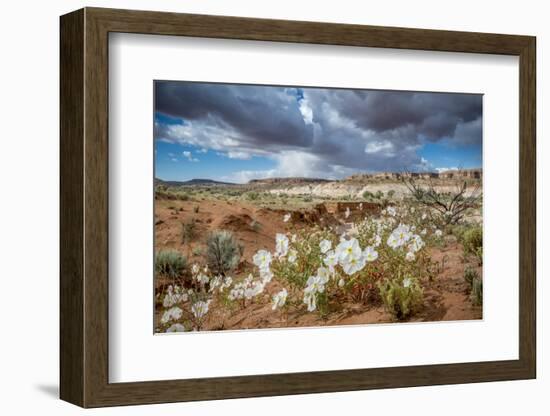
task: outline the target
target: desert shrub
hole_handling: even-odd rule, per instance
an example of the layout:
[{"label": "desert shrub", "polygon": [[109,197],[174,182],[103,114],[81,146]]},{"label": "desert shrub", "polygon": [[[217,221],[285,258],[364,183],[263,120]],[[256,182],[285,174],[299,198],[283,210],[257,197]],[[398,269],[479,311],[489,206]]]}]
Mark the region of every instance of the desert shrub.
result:
[{"label": "desert shrub", "polygon": [[247,193],[246,194],[246,198],[249,200],[254,201],[259,199],[260,198],[260,194],[258,192],[252,191]]},{"label": "desert shrub", "polygon": [[364,191],[362,195],[363,198],[367,200],[374,199],[374,197],[375,197],[373,193],[369,191]]},{"label": "desert shrub", "polygon": [[392,198],[395,194],[395,190],[392,189],[392,190],[387,191],[387,196],[388,198]]},{"label": "desert shrub", "polygon": [[231,232],[222,230],[213,232],[207,237],[206,256],[207,263],[211,271],[218,274],[223,275],[237,268],[241,255],[241,250],[237,241]]},{"label": "desert shrub", "polygon": [[194,256],[201,256],[203,253],[203,248],[201,246],[198,246],[194,247],[192,252]]},{"label": "desert shrub", "polygon": [[165,250],[161,250],[156,253],[155,260],[155,271],[157,275],[173,279],[179,278],[185,275],[188,270],[188,265],[186,257],[176,250],[167,249]]},{"label": "desert shrub", "polygon": [[374,196],[376,199],[380,199],[383,198],[384,194],[384,192],[380,190],[378,190]]},{"label": "desert shrub", "polygon": [[413,314],[417,312],[422,305],[423,301],[423,291],[416,279],[410,278],[398,279],[387,279],[379,284],[380,295],[388,312],[397,320],[405,320]]},{"label": "desert shrub", "polygon": [[303,201],[306,202],[312,202],[313,198],[310,196],[305,196],[304,198],[303,196]]},{"label": "desert shrub", "polygon": [[470,288],[471,289],[473,285],[473,281],[476,279],[480,279],[478,274],[475,270],[470,267],[468,267],[464,272],[464,278],[466,282]]},{"label": "desert shrub", "polygon": [[175,198],[175,199],[185,201],[189,200],[190,198],[188,194],[183,192],[174,192],[173,194]]},{"label": "desert shrub", "polygon": [[456,237],[459,241],[463,240],[464,235],[468,228],[466,226],[462,225],[454,224],[456,225],[449,225],[446,227],[446,231],[450,234]]},{"label": "desert shrub", "polygon": [[470,228],[464,232],[461,239],[462,241],[464,253],[466,255],[475,255],[480,263],[482,263],[483,251],[483,232],[481,226],[475,226]]},{"label": "desert shrub", "polygon": [[473,304],[477,306],[478,306],[482,305],[483,299],[483,284],[482,279],[478,276],[477,276],[473,278],[472,284],[472,288],[470,298]]},{"label": "desert shrub", "polygon": [[190,241],[195,237],[196,233],[196,223],[194,219],[189,220],[189,221],[182,223],[182,240],[184,243],[188,243]]}]

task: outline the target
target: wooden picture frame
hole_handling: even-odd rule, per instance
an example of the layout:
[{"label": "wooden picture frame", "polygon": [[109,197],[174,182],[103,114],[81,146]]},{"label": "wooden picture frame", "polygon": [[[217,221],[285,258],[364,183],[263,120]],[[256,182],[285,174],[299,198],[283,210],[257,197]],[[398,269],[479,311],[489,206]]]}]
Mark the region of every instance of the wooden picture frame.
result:
[{"label": "wooden picture frame", "polygon": [[[60,395],[62,399],[83,407],[93,407],[328,392],[536,378],[536,151],[535,146],[536,112],[535,65],[536,42],[534,37],[524,36],[335,24],[92,8],[86,8],[62,16],[60,22],[61,105],[60,230]],[[281,374],[125,383],[109,383],[108,374],[108,139],[108,34],[114,32],[285,42],[510,55],[519,56],[520,181],[519,234],[519,359],[515,360]]]}]

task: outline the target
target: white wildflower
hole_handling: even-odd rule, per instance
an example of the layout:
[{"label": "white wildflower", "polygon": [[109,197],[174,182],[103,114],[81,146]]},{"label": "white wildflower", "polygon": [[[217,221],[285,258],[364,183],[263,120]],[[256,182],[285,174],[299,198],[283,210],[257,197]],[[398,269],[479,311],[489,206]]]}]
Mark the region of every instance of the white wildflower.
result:
[{"label": "white wildflower", "polygon": [[435,229],[435,233],[434,231],[435,236],[439,238],[442,237],[443,233],[441,230],[437,229],[436,231]]},{"label": "white wildflower", "polygon": [[321,252],[322,253],[324,254],[331,249],[332,245],[331,241],[324,239],[319,244]]},{"label": "white wildflower", "polygon": [[314,292],[305,290],[304,292],[304,296],[303,300],[306,305],[307,305],[307,309],[310,313],[316,310],[316,293]]},{"label": "white wildflower", "polygon": [[166,331],[166,333],[179,332],[185,332],[185,328],[182,324],[178,323],[174,323],[176,324],[172,324]]},{"label": "white wildflower", "polygon": [[204,285],[208,283],[210,279],[209,278],[206,274],[200,273],[196,278],[197,282]]},{"label": "white wildflower", "polygon": [[323,293],[325,288],[325,286],[324,286],[326,282],[322,277],[318,276],[310,276],[307,281],[305,291]]},{"label": "white wildflower", "polygon": [[191,308],[191,310],[193,314],[197,319],[201,319],[205,316],[209,309],[210,300],[206,301],[198,301],[193,304]]},{"label": "white wildflower", "polygon": [[391,206],[387,208],[387,211],[388,215],[392,216],[393,218],[396,214],[396,209],[393,207]]},{"label": "white wildflower", "polygon": [[405,278],[403,281],[403,287],[405,288],[409,288],[411,285],[412,284],[412,280],[409,278]]},{"label": "white wildflower", "polygon": [[410,251],[414,253],[417,252],[423,248],[425,244],[424,242],[420,236],[416,234],[415,234],[411,237],[409,247]]},{"label": "white wildflower", "polygon": [[366,263],[366,259],[362,255],[358,257],[347,257],[343,263],[341,262],[342,267],[345,273],[349,275],[351,275],[361,270],[365,267]]},{"label": "white wildflower", "polygon": [[287,236],[283,234],[277,232],[276,237],[276,256],[279,257],[284,257],[288,253],[289,245],[289,240]]},{"label": "white wildflower", "polygon": [[371,246],[367,246],[363,252],[363,256],[367,262],[370,262],[375,261],[378,257],[378,253],[375,249],[375,248]]},{"label": "white wildflower", "polygon": [[326,254],[325,258],[323,260],[324,264],[332,270],[334,269],[334,268],[338,263],[338,254],[333,250],[329,250]]},{"label": "white wildflower", "polygon": [[263,269],[265,270],[269,269],[272,258],[271,253],[266,250],[259,250],[253,257],[253,262],[259,269]]},{"label": "white wildflower", "polygon": [[345,216],[346,219],[349,218],[349,217],[351,213],[349,207],[346,207]]},{"label": "white wildflower", "polygon": [[288,213],[283,216],[283,220],[285,223],[289,221],[291,219],[291,215],[292,214]]},{"label": "white wildflower", "polygon": [[288,255],[287,259],[289,263],[295,264],[297,259],[297,251],[294,249],[290,249],[288,253]]},{"label": "white wildflower", "polygon": [[408,251],[405,257],[406,261],[407,261],[411,262],[415,260],[415,256],[414,252],[409,251],[409,253]]},{"label": "white wildflower", "polygon": [[346,259],[355,258],[359,258],[362,252],[357,239],[353,238],[351,239],[342,241],[336,248],[336,252],[341,263],[342,262],[346,262]]},{"label": "white wildflower", "polygon": [[274,295],[272,299],[273,301],[272,310],[283,307],[285,305],[288,294],[287,290],[284,287],[282,290]]},{"label": "white wildflower", "polygon": [[323,284],[325,284],[329,281],[331,274],[329,270],[329,269],[323,267],[319,267],[317,271],[317,277],[319,277],[319,281]]},{"label": "white wildflower", "polygon": [[176,306],[175,306],[165,311],[161,319],[161,323],[165,324],[170,321],[172,320],[176,320],[180,319],[183,313],[182,309]]}]

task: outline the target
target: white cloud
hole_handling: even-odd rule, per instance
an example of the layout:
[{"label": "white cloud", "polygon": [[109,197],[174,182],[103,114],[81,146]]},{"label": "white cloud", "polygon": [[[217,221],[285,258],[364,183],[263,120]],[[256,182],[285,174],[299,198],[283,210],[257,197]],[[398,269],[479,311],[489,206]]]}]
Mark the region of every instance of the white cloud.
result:
[{"label": "white cloud", "polygon": [[458,170],[460,169],[457,167],[438,167],[434,169],[436,170],[435,171],[439,173],[443,173],[447,171]]},{"label": "white cloud", "polygon": [[241,151],[231,151],[227,152],[226,156],[232,159],[234,159],[247,160],[251,158],[251,154],[247,152]]},{"label": "white cloud", "polygon": [[372,141],[374,142],[368,142],[365,148],[365,153],[371,154],[376,153],[382,153],[387,156],[393,155],[394,145],[389,141]]},{"label": "white cloud", "polygon": [[189,151],[183,151],[182,154],[188,161],[193,162],[199,162],[199,159],[193,157],[191,152]]}]

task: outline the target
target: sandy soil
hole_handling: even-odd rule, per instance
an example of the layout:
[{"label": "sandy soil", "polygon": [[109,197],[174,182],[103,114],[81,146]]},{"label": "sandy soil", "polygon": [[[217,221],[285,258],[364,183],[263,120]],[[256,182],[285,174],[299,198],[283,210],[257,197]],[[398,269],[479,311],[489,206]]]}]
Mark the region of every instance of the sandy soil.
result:
[{"label": "sandy soil", "polygon": [[[253,204],[235,203],[224,201],[180,201],[156,200],[155,205],[156,249],[173,248],[183,252],[191,262],[201,262],[204,257],[196,251],[204,247],[205,238],[209,231],[217,229],[231,230],[244,248],[243,259],[236,273],[243,274],[251,268],[250,259],[258,249],[274,250],[274,234],[288,229],[289,224],[283,222],[283,216],[286,211],[255,207]],[[272,311],[270,299],[272,295],[281,289],[274,280],[268,287],[264,297],[242,309],[216,308],[213,303],[205,329],[231,329],[358,324],[392,322],[392,318],[384,309],[383,305],[339,303],[335,311],[324,319],[303,309],[291,312],[286,317],[279,311]],[[439,275],[431,282],[422,282],[425,293],[425,307],[409,321],[444,321],[482,319],[482,308],[472,306],[468,298],[468,287],[463,278],[464,269],[469,266],[475,268],[481,277],[482,270],[479,266],[469,259],[464,260],[462,247],[451,235],[443,248],[432,248],[430,253],[433,261],[439,262]],[[316,219],[320,216],[327,222],[334,221],[334,208],[327,211],[293,214],[292,221],[298,222],[298,226],[305,225],[312,216]],[[196,224],[196,237],[187,243],[183,241],[182,223],[194,220]],[[254,222],[260,224],[254,227]],[[163,282],[157,281],[157,285]]]}]

